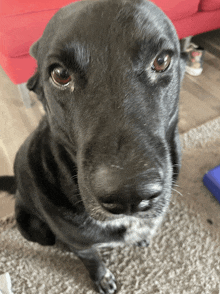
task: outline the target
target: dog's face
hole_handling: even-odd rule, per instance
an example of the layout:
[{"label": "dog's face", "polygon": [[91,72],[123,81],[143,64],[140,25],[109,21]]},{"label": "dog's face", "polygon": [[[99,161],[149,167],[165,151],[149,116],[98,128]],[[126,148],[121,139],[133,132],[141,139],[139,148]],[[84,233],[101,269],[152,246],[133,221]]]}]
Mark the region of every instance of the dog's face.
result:
[{"label": "dog's face", "polygon": [[78,170],[78,186],[84,205],[91,216],[100,221],[119,218],[125,215],[139,218],[154,217],[160,214],[167,205],[171,194],[172,182],[178,173],[180,161],[180,153],[177,130],[179,89],[184,70],[184,63],[180,53],[178,38],[172,24],[159,8],[150,2],[143,0],[131,1],[121,0],[80,1],[61,9],[50,21],[41,39],[32,46],[31,53],[38,61],[38,70],[28,83],[29,89],[35,91],[44,105],[52,133],[60,143],[64,145],[73,158]]}]

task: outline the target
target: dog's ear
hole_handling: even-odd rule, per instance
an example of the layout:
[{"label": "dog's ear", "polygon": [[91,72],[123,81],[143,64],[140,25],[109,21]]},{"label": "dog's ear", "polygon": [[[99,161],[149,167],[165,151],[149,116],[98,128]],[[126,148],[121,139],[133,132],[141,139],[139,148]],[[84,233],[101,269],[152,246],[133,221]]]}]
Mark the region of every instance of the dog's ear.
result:
[{"label": "dog's ear", "polygon": [[173,183],[175,183],[177,179],[180,170],[181,164],[181,146],[178,129],[178,106],[175,110],[175,111],[170,119],[168,132],[167,133],[167,141],[169,145],[170,152],[172,165],[173,167]]},{"label": "dog's ear", "polygon": [[39,44],[39,40],[37,41],[31,45],[30,50],[29,49],[30,54],[33,58],[37,59],[37,55]]},{"label": "dog's ear", "polygon": [[[27,84],[27,88],[31,91],[35,92],[37,95],[41,95],[43,90],[41,85],[40,78],[40,74],[38,68],[37,70],[33,76],[28,80]],[[31,46],[29,51],[31,56],[37,60],[38,60],[38,56],[39,42],[41,40],[38,40]]]},{"label": "dog's ear", "polygon": [[[40,73],[38,69],[37,70],[33,76],[27,81],[27,88],[31,91],[35,92],[36,93],[38,98],[42,103],[45,107],[45,100],[43,88],[42,86]],[[39,46],[40,39],[37,41],[31,46],[30,51],[30,55],[36,59],[37,60],[38,60],[38,56]]]},{"label": "dog's ear", "polygon": [[36,71],[34,75],[27,81],[27,87],[29,90],[34,92],[39,95],[40,94],[42,89],[41,90],[40,83],[40,75],[38,71]]},{"label": "dog's ear", "polygon": [[173,185],[176,181],[177,180],[181,165],[181,146],[178,129],[178,128],[177,124],[173,132],[172,137],[170,141],[171,158],[172,162],[173,170],[173,180],[172,178]]},{"label": "dog's ear", "polygon": [[[178,129],[178,107],[170,120],[169,125],[169,130],[167,134],[167,138],[169,143],[171,155],[172,164],[173,168],[173,185],[176,181],[180,170],[181,164],[181,146]],[[182,81],[184,76],[186,64],[188,57],[187,53],[183,52],[180,55],[180,63],[179,67],[180,73],[180,81]]]},{"label": "dog's ear", "polygon": [[33,76],[28,80],[26,85],[29,90],[35,92],[37,94],[37,98],[41,101],[45,109],[46,106],[46,104],[43,88],[41,84],[41,80],[39,71],[37,70]]}]

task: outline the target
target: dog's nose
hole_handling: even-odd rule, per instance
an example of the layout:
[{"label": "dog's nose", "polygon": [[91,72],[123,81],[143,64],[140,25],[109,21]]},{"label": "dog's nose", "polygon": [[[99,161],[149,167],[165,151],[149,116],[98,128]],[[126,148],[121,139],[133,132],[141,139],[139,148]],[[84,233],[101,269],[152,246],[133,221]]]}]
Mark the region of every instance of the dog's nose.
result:
[{"label": "dog's nose", "polygon": [[143,174],[137,176],[133,178],[129,178],[129,176],[126,180],[123,171],[114,172],[106,168],[100,168],[96,174],[94,183],[97,196],[101,206],[108,211],[114,214],[131,214],[136,212],[145,211],[149,209],[151,204],[151,200],[161,195],[163,191],[163,175],[162,171],[151,170]]}]

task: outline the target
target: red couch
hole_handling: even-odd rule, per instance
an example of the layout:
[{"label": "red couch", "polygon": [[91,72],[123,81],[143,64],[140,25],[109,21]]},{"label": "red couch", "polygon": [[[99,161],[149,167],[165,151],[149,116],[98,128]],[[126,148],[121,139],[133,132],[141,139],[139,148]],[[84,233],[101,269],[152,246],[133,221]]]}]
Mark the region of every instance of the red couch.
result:
[{"label": "red couch", "polygon": [[[26,82],[30,76],[34,73],[36,66],[36,62],[29,54],[29,49],[32,43],[36,41],[41,36],[44,29],[49,20],[59,8],[77,0],[55,0],[51,1],[43,0],[0,0],[0,64],[11,80],[16,84],[20,84]],[[220,0],[151,0],[163,10],[172,21],[176,29],[180,39],[189,36],[220,28]]]}]

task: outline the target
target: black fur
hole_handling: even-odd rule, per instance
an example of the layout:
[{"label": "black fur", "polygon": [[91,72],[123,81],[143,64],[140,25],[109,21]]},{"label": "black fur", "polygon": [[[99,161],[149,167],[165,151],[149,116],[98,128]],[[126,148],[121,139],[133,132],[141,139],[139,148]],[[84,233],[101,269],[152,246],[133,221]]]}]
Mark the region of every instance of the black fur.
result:
[{"label": "black fur", "polygon": [[[116,286],[114,277],[101,261],[95,249],[96,246],[111,246],[126,243],[148,246],[168,207],[172,186],[178,175],[180,167],[180,148],[177,125],[178,121],[178,105],[180,85],[184,73],[185,57],[180,52],[178,39],[174,27],[165,15],[153,4],[144,0],[101,0],[76,2],[60,10],[51,20],[45,30],[43,36],[31,47],[31,54],[37,59],[38,68],[35,74],[27,83],[29,90],[34,91],[44,106],[46,113],[36,130],[31,134],[18,151],[15,162],[16,192],[16,217],[19,230],[26,239],[45,245],[52,245],[59,239],[66,244],[81,258],[100,293],[115,293]],[[58,66],[65,68],[73,78],[66,87],[55,84],[50,73]],[[154,61],[161,53],[171,57],[170,65],[163,71],[155,71]],[[13,184],[10,192],[14,192]]]}]

